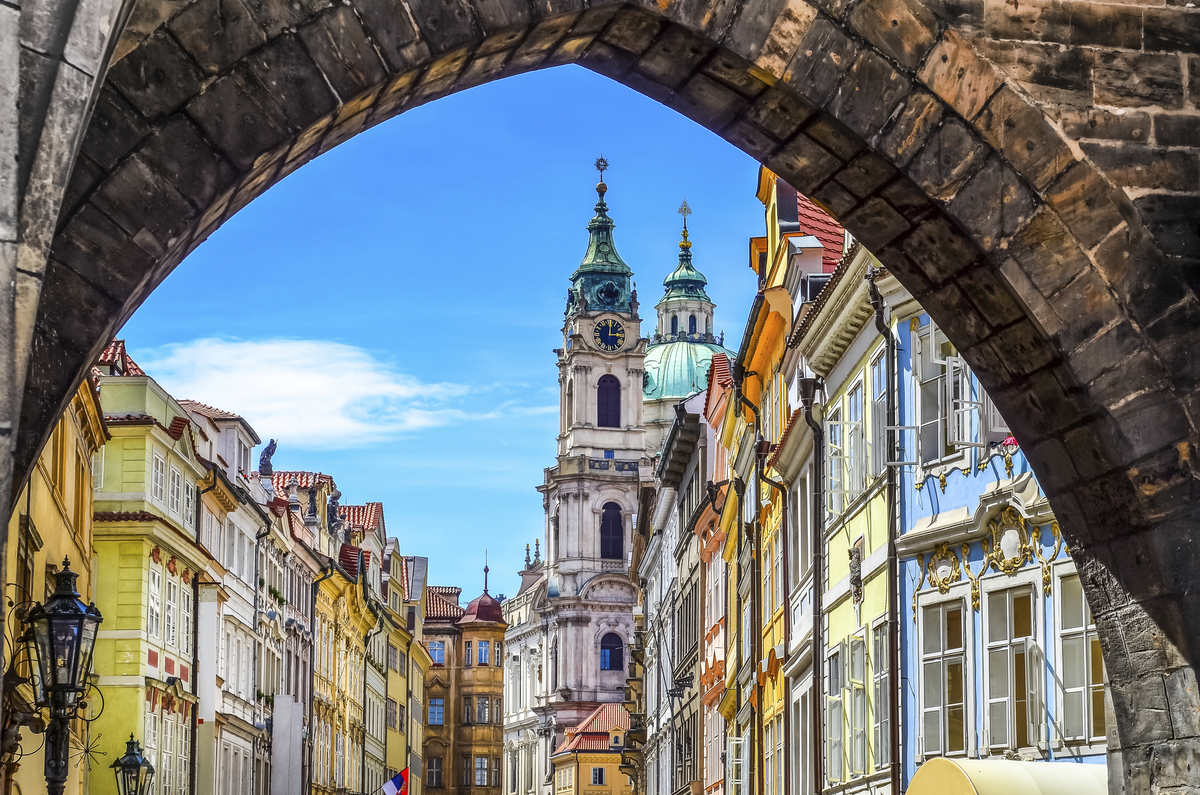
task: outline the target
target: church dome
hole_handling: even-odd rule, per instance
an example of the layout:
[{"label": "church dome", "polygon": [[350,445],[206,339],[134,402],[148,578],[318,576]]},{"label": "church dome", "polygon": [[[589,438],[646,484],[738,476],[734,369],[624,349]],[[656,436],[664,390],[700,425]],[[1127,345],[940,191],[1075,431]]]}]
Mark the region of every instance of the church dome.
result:
[{"label": "church dome", "polygon": [[714,343],[697,341],[678,340],[650,346],[645,354],[643,400],[682,399],[707,388],[707,378],[713,356],[719,353],[725,354],[731,361],[736,358],[736,353]]},{"label": "church dome", "polygon": [[469,603],[464,615],[457,621],[459,625],[474,622],[488,622],[503,623],[503,617],[501,603],[491,596],[486,591]]}]

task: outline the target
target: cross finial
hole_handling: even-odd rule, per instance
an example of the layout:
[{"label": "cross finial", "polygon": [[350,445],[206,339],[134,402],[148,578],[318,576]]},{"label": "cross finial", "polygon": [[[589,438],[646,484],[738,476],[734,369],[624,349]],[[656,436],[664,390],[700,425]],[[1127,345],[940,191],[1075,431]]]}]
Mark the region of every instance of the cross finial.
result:
[{"label": "cross finial", "polygon": [[594,165],[600,174],[601,182],[604,178],[604,172],[610,167],[608,162],[602,155],[595,161]]},{"label": "cross finial", "polygon": [[485,595],[488,591],[488,578],[489,568],[487,564],[487,549],[485,549],[485,565],[483,570],[484,574],[484,590]]},{"label": "cross finial", "polygon": [[693,213],[693,212],[685,198],[677,211],[683,218],[684,222],[684,228],[686,231],[687,225],[687,217]]}]

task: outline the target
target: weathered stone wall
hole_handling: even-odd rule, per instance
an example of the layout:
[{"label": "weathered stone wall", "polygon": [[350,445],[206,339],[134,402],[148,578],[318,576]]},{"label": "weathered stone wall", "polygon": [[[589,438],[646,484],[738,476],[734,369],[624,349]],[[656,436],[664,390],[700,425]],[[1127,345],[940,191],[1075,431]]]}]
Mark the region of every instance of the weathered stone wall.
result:
[{"label": "weathered stone wall", "polygon": [[988,0],[666,0],[638,5],[572,0],[204,0],[177,4],[154,1],[139,9],[89,118],[86,107],[49,103],[49,111],[88,125],[77,159],[69,150],[37,185],[67,185],[40,206],[24,191],[33,229],[58,223],[43,281],[30,262],[27,303],[40,295],[35,322],[18,328],[8,353],[30,350],[15,463],[19,480],[96,352],[156,284],[223,221],[288,173],[373,124],[453,91],[524,71],[575,61],[620,81],[714,130],[829,207],[922,301],[975,368],[1026,448],[1067,535],[1102,627],[1117,723],[1112,738],[1115,788],[1139,792],[1188,788],[1197,747],[1197,697],[1190,662],[1200,660],[1200,596],[1189,586],[1200,555],[1195,533],[1200,304],[1197,299],[1197,150],[1194,97],[1200,11],[1178,6]]}]

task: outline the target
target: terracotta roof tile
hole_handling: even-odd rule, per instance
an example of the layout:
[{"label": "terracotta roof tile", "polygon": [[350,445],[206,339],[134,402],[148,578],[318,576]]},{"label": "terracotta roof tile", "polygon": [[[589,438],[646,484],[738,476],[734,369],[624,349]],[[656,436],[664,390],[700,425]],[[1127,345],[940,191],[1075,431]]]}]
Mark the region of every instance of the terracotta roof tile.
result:
[{"label": "terracotta roof tile", "polygon": [[352,576],[357,577],[359,574],[359,554],[361,551],[362,556],[363,568],[364,573],[370,569],[371,554],[371,550],[364,550],[349,544],[342,544],[339,551],[339,562],[344,570]]},{"label": "terracotta roof tile", "polygon": [[297,481],[299,488],[308,488],[314,485],[326,483],[333,484],[333,477],[317,472],[276,470],[272,476],[272,482],[277,493],[287,493],[287,487],[293,476]]},{"label": "terracotta roof tile", "polygon": [[801,319],[787,341],[787,348],[795,348],[801,339],[807,332],[820,310],[829,299],[838,284],[844,277],[860,248],[860,244],[856,240],[841,258],[833,272],[830,279],[812,302],[808,311]]},{"label": "terracotta roof tile", "polygon": [[816,236],[824,248],[823,259],[823,270],[827,273],[832,272],[841,259],[845,240],[844,229],[826,213],[805,196],[797,192],[797,208],[800,227],[802,232]]},{"label": "terracotta roof tile", "polygon": [[628,730],[630,726],[630,717],[627,709],[621,703],[608,703],[600,706],[575,727],[567,729],[564,741],[554,753],[556,755],[561,753],[582,750],[613,750],[609,732],[614,729]]},{"label": "terracotta roof tile", "polygon": [[717,354],[712,357],[711,364],[712,374],[709,381],[715,381],[719,386],[726,387],[732,386],[733,382],[728,357],[724,354]]},{"label": "terracotta roof tile", "polygon": [[466,613],[464,609],[450,602],[437,591],[433,585],[427,589],[426,620],[445,619],[456,620]]},{"label": "terracotta roof tile", "polygon": [[190,421],[187,417],[177,416],[172,421],[167,431],[170,436],[177,440],[181,438],[184,432],[190,426]]},{"label": "terracotta roof tile", "polygon": [[779,440],[775,446],[775,450],[771,455],[767,462],[767,466],[773,468],[777,462],[778,458],[794,427],[800,422],[804,422],[802,409],[798,408],[792,411],[784,431]]},{"label": "terracotta roof tile", "polygon": [[379,527],[383,511],[382,502],[370,502],[363,505],[339,505],[339,515],[353,527],[360,527],[368,531],[374,531]]},{"label": "terracotta roof tile", "polygon": [[177,401],[186,411],[198,413],[210,419],[216,419],[239,420],[244,419],[239,415],[229,412],[196,401],[185,399]]},{"label": "terracotta roof tile", "polygon": [[132,521],[136,522],[149,521],[159,521],[160,517],[147,511],[102,511],[93,513],[93,521],[98,522],[121,522]]},{"label": "terracotta roof tile", "polygon": [[125,341],[120,339],[113,339],[99,356],[96,363],[114,368],[114,375],[125,376],[143,376],[147,374],[136,364],[127,351]]}]

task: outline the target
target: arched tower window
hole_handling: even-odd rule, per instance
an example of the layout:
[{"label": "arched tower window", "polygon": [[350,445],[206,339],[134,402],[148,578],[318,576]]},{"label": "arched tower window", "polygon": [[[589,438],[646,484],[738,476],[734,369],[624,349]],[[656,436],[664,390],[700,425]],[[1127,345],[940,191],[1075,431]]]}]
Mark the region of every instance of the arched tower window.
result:
[{"label": "arched tower window", "polygon": [[624,671],[623,650],[623,641],[616,633],[608,633],[602,638],[600,646],[600,669],[604,671]]},{"label": "arched tower window", "polygon": [[619,504],[608,502],[603,507],[600,532],[601,558],[623,560],[623,531],[621,511]]},{"label": "arched tower window", "polygon": [[617,428],[621,426],[620,409],[621,389],[619,380],[614,375],[604,375],[599,379],[597,401],[597,426]]},{"label": "arched tower window", "polygon": [[574,407],[573,388],[573,381],[568,381],[565,400],[566,404],[564,413],[566,425],[565,430],[569,430],[573,425],[573,411]]},{"label": "arched tower window", "polygon": [[671,331],[672,337],[678,333],[678,327],[679,323],[677,315],[673,315],[671,319]]},{"label": "arched tower window", "polygon": [[697,327],[696,318],[694,314],[689,317],[689,334],[696,334]]}]

